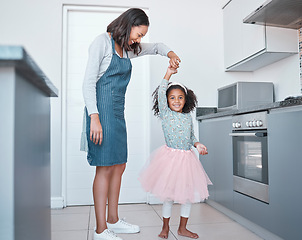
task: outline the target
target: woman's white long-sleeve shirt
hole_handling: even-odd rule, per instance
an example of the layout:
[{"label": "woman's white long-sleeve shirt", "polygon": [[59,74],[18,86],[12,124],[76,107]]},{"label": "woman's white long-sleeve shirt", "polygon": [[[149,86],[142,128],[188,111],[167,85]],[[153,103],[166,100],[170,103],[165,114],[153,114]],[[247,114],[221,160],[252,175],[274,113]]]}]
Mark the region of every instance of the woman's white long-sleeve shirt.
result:
[{"label": "woman's white long-sleeve shirt", "polygon": [[[85,104],[88,111],[88,115],[98,112],[96,101],[96,83],[100,78],[106,71],[110,64],[112,57],[112,44],[108,32],[98,35],[91,44],[89,48],[89,55],[84,79],[82,88]],[[163,56],[167,56],[171,49],[162,43],[141,43],[142,51],[137,55],[130,51],[127,52],[129,58],[133,58],[145,55],[154,55],[158,54]],[[123,58],[127,58],[126,50],[123,50]]]}]

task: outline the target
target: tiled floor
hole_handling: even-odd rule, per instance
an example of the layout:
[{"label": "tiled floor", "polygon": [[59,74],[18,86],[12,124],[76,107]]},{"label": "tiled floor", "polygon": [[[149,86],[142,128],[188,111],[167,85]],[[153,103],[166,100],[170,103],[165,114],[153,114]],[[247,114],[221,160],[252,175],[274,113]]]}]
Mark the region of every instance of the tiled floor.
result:
[{"label": "tiled floor", "polygon": [[[188,229],[199,234],[199,239],[214,240],[259,240],[263,239],[246,229],[239,224],[205,203],[193,204],[188,224]],[[83,206],[81,207],[70,207],[60,210],[52,210],[52,240],[92,240],[95,223],[94,206]],[[161,205],[133,204],[119,206],[119,214],[121,218],[125,217],[128,222],[136,224],[140,226],[141,232],[137,234],[118,234],[125,240],[154,240],[161,239],[157,236],[160,231],[162,222],[161,215]],[[170,232],[168,240],[184,240],[190,238],[180,237],[177,233],[180,206],[175,204],[173,208],[172,216],[170,222]]]}]

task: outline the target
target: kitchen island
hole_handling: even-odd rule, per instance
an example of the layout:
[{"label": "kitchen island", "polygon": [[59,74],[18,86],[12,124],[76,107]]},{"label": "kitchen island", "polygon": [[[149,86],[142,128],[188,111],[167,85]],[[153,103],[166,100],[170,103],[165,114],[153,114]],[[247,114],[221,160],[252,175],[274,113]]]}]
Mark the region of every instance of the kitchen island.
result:
[{"label": "kitchen island", "polygon": [[[299,187],[302,182],[301,168],[302,170],[302,147],[301,143],[302,129],[301,118],[302,120],[302,104],[298,101],[289,100],[265,105],[253,107],[246,109],[226,111],[199,116],[197,115],[199,122],[199,140],[207,146],[209,153],[207,156],[201,156],[200,159],[204,167],[213,183],[213,186],[209,186],[210,196],[207,203],[218,209],[265,239],[282,239],[291,240],[302,239],[302,233],[300,230],[300,219],[302,215],[302,210],[301,206],[302,198],[302,192]],[[232,131],[232,117],[235,115],[255,112],[266,111],[267,113],[268,170],[269,194],[269,204],[233,190],[234,189],[233,174],[233,154],[232,139],[229,135]]]},{"label": "kitchen island", "polygon": [[11,240],[51,240],[50,191],[50,97],[58,97],[58,90],[45,75],[23,47],[19,46],[0,46],[0,96],[1,116],[0,133],[0,145],[1,151],[0,156],[0,188],[1,194],[0,203],[1,207],[0,222],[0,239]]}]

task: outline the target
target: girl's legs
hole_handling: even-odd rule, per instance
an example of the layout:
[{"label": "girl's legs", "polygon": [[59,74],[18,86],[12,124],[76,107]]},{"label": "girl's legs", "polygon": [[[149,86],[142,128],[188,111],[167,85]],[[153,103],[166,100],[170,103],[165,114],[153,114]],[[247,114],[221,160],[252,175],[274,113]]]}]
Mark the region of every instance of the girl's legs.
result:
[{"label": "girl's legs", "polygon": [[168,238],[169,228],[169,222],[171,215],[172,208],[173,202],[174,201],[165,201],[163,204],[162,211],[163,221],[163,225],[161,233],[158,236],[162,238],[166,239]]},{"label": "girl's legs", "polygon": [[181,211],[180,216],[181,214],[180,221],[180,222],[178,230],[178,234],[182,236],[188,237],[196,239],[199,238],[198,234],[194,233],[190,231],[186,228],[188,219],[190,214],[191,208],[191,203],[181,204]]}]

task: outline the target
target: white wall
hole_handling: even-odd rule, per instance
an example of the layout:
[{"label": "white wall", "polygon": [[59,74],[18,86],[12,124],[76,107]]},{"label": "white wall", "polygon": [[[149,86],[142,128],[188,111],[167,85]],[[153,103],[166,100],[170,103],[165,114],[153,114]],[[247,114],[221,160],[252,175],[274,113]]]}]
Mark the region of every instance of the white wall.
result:
[{"label": "white wall", "polygon": [[[298,54],[261,69],[252,73],[225,73],[223,67],[223,50],[222,7],[226,0],[206,0],[176,1],[168,0],[164,1],[156,0],[151,1],[145,0],[113,0],[109,1],[101,0],[57,0],[45,1],[29,0],[25,1],[17,0],[6,1],[0,0],[0,44],[12,44],[23,45],[29,53],[57,88],[61,91],[62,39],[62,4],[69,4],[109,6],[143,7],[149,8],[149,15],[151,24],[149,32],[150,42],[164,42],[173,49],[182,59],[181,67],[178,75],[173,76],[173,80],[182,82],[195,91],[199,101],[199,106],[217,106],[217,88],[238,81],[274,81],[276,88],[276,100],[280,100],[289,95],[300,95],[299,70],[299,63]],[[51,99],[52,105],[51,159],[52,169],[52,188],[51,193],[52,197],[61,197],[62,191],[61,133],[61,97]],[[151,69],[150,73],[151,85],[152,90],[157,86],[163,76],[168,63],[166,58],[152,56],[150,62]],[[151,116],[151,150],[164,143],[159,121]],[[195,128],[197,131],[197,125],[195,121]]]},{"label": "white wall", "polygon": [[254,72],[253,80],[254,78],[258,81],[270,81],[274,82],[275,93],[276,101],[282,100],[286,97],[290,95],[296,96],[301,94],[301,90],[300,92],[301,87],[299,77],[299,56],[297,53],[296,55],[289,57],[268,66],[260,69]]}]

